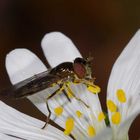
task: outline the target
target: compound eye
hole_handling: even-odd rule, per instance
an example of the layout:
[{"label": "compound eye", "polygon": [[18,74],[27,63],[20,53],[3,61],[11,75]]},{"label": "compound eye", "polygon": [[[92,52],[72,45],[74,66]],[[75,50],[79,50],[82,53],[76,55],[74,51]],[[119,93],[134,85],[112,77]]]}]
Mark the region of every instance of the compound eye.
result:
[{"label": "compound eye", "polygon": [[75,59],[74,62],[75,63],[80,63],[85,65],[87,63],[85,59],[81,58],[80,59],[79,57]]},{"label": "compound eye", "polygon": [[85,77],[86,75],[86,70],[84,65],[80,63],[74,63],[74,67],[73,65],[74,69],[75,74],[79,77],[77,78],[80,78],[81,79]]}]

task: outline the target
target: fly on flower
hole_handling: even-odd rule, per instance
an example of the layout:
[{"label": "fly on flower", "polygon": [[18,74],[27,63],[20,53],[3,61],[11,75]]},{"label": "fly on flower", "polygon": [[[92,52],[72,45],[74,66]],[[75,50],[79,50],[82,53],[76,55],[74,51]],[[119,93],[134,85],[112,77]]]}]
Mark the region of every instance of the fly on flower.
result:
[{"label": "fly on flower", "polygon": [[73,84],[81,84],[81,83],[86,85],[88,90],[95,94],[100,92],[100,88],[96,85],[94,83],[94,78],[92,78],[92,74],[91,65],[92,58],[89,58],[85,59],[77,57],[72,64],[72,62],[65,62],[58,65],[52,69],[49,70],[35,75],[16,84],[11,87],[7,90],[2,91],[1,94],[2,95],[9,96],[17,99],[29,96],[47,88],[56,86],[56,85],[60,87],[54,92],[46,98],[46,103],[49,114],[47,118],[46,123],[43,127],[44,129],[45,127],[49,121],[51,114],[51,112],[47,101],[52,98],[56,95],[62,92],[63,92],[66,97],[69,100],[67,101],[71,101],[71,98],[75,98],[75,99],[83,104],[88,108],[90,107],[82,100],[75,95],[72,91],[70,85]]}]

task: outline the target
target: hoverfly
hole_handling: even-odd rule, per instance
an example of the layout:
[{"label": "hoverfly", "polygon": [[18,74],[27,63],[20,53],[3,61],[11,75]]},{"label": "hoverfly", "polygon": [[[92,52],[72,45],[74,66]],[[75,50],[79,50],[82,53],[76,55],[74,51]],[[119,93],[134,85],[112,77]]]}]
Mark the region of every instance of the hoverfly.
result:
[{"label": "hoverfly", "polygon": [[[51,117],[51,112],[47,101],[55,96],[58,92],[62,91],[69,101],[71,101],[67,92],[67,90],[71,91],[69,83],[82,83],[86,85],[87,86],[95,86],[94,83],[94,78],[92,78],[92,73],[91,62],[92,58],[86,58],[88,59],[81,58],[77,57],[79,58],[75,58],[74,62],[65,62],[60,64],[53,68],[48,71],[43,72],[35,75],[16,84],[12,86],[7,90],[2,91],[1,94],[2,95],[7,96],[18,99],[21,98],[28,96],[29,96],[47,88],[52,87],[55,85],[58,85],[59,87],[56,91],[49,96],[47,97],[46,102],[47,108],[49,112],[49,114],[47,118],[46,123],[43,127],[44,128],[49,123],[50,115]],[[86,103],[79,98],[74,95],[75,94],[71,92],[73,98],[74,98],[82,103],[87,107],[89,107]]]}]

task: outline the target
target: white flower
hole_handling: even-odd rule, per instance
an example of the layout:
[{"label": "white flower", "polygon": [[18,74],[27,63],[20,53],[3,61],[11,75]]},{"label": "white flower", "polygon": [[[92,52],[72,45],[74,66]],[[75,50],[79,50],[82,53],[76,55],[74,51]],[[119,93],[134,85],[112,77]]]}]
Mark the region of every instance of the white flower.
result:
[{"label": "white flower", "polygon": [[[99,102],[98,95],[90,92],[85,85],[71,85],[71,88],[75,95],[87,104],[91,108],[88,108],[83,104],[74,98],[71,99],[71,102],[68,102],[67,98],[61,94],[56,96],[48,101],[52,113],[51,117],[54,121],[65,129],[65,134],[71,133],[76,139],[85,140],[92,139],[96,135],[95,139],[120,140],[128,140],[128,131],[131,124],[140,111],[139,102],[140,94],[139,96],[140,79],[139,81],[140,72],[138,68],[140,64],[140,50],[139,46],[140,32],[139,30],[124,50],[116,62],[112,70],[108,86],[107,97],[107,103],[109,116],[111,127],[113,131],[106,127],[104,119],[104,115]],[[6,60],[6,66],[11,82],[15,84],[36,74],[48,70],[45,66],[39,59],[35,54],[26,49],[15,49],[7,55]],[[42,48],[45,55],[51,67],[54,67],[59,64],[63,62],[69,61],[73,61],[77,57],[82,57],[81,55],[72,42],[67,37],[62,34],[57,32],[46,34],[42,41]],[[57,87],[44,90],[37,93],[28,97],[38,108],[41,111],[46,115],[48,115],[48,111],[46,107],[46,97],[58,88]],[[45,133],[49,133],[55,128],[51,126],[51,130],[47,125],[47,131],[38,129],[37,135],[42,135],[42,130]],[[11,135],[8,130],[3,131],[1,123],[0,126],[0,133],[7,134]],[[54,136],[49,139],[57,139],[57,134],[59,138],[59,133],[54,132]],[[12,120],[9,116],[9,122],[5,124],[10,125]],[[20,137],[20,135],[15,131],[14,135]],[[70,139],[70,137],[63,135],[66,139]],[[0,106],[8,107],[2,103]],[[1,110],[0,113],[3,114],[4,110]],[[58,114],[56,110],[60,110]],[[32,126],[28,125],[29,129]],[[62,136],[62,132],[60,132],[61,137]],[[16,113],[12,114],[13,117]],[[17,132],[19,128],[15,126],[17,128]],[[30,139],[29,137],[24,139]],[[32,135],[30,132],[30,136]],[[101,133],[99,132],[104,131]],[[7,118],[7,116],[4,117]]]}]

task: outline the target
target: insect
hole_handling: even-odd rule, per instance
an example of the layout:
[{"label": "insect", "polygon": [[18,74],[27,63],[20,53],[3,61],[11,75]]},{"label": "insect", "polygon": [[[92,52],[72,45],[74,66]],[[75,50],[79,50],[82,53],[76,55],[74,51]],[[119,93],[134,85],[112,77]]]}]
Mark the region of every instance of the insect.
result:
[{"label": "insect", "polygon": [[47,108],[49,112],[49,114],[46,120],[46,124],[42,127],[44,128],[49,123],[50,115],[51,117],[51,112],[47,101],[52,98],[58,93],[62,91],[69,101],[71,101],[70,97],[69,99],[68,91],[70,91],[71,94],[73,98],[74,98],[85,105],[87,107],[89,107],[86,103],[79,98],[75,96],[70,87],[70,83],[82,83],[86,85],[87,86],[92,86],[93,88],[97,88],[96,87],[94,84],[94,78],[92,78],[92,68],[91,66],[92,58],[86,58],[88,59],[81,58],[77,57],[79,58],[75,58],[74,62],[65,62],[60,64],[53,68],[49,70],[35,75],[10,87],[10,88],[1,92],[2,95],[9,96],[13,98],[19,99],[24,97],[29,96],[47,88],[52,87],[56,85],[60,86],[59,87],[56,91],[49,96],[47,97],[46,102]]}]

